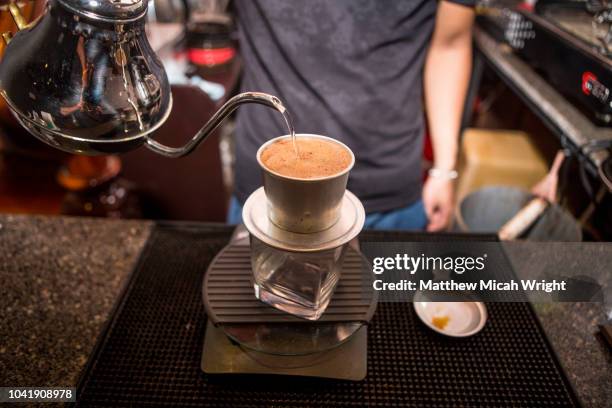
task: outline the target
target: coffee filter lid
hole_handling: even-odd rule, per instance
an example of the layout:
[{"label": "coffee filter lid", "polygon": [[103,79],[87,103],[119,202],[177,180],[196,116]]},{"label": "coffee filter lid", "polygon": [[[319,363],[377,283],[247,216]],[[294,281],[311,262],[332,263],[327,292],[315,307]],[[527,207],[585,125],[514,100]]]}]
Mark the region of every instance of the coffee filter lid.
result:
[{"label": "coffee filter lid", "polygon": [[365,212],[363,206],[354,194],[347,190],[342,200],[339,220],[331,227],[323,231],[312,233],[295,233],[280,228],[270,221],[267,211],[267,200],[264,189],[260,187],[246,201],[243,210],[243,222],[250,233],[269,246],[282,250],[297,252],[315,252],[335,248],[347,243],[358,235],[363,227],[365,220]]}]

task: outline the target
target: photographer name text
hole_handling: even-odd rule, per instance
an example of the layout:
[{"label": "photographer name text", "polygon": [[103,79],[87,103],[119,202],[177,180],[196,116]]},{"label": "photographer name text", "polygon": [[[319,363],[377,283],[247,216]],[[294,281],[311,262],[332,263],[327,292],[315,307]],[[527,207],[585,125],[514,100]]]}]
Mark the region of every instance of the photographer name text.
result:
[{"label": "photographer name text", "polygon": [[548,293],[566,290],[566,282],[554,280],[550,281],[542,280],[521,280],[517,281],[513,280],[503,282],[499,282],[495,280],[481,280],[478,282],[457,282],[453,280],[444,281],[422,280],[417,281],[407,280],[402,280],[395,282],[385,282],[382,280],[374,280],[373,284],[373,288],[378,291],[414,291],[418,290],[425,291],[474,291],[478,290],[495,291],[517,291],[521,290],[528,291],[542,291]]}]

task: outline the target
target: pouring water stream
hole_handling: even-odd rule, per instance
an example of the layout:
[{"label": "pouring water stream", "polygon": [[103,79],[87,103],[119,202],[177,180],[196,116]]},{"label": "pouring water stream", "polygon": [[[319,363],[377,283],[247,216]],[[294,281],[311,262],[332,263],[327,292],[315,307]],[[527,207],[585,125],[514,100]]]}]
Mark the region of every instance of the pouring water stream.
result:
[{"label": "pouring water stream", "polygon": [[288,110],[287,109],[283,107],[285,111],[280,111],[280,108],[279,110],[282,115],[291,136],[291,137],[293,148],[297,158],[299,159],[300,157],[299,147],[298,147],[296,134],[294,128],[292,120]]}]

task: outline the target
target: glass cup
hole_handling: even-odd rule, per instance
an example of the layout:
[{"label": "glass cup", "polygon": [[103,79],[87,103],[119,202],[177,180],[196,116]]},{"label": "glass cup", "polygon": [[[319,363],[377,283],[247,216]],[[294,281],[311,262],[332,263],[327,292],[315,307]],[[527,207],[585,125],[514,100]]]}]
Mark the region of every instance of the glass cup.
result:
[{"label": "glass cup", "polygon": [[274,248],[266,244],[251,234],[250,238],[251,250],[251,260],[254,277],[254,284],[255,294],[258,299],[288,313],[310,320],[317,320],[326,309],[340,277],[344,257],[348,243],[338,247],[314,252],[293,252]]}]

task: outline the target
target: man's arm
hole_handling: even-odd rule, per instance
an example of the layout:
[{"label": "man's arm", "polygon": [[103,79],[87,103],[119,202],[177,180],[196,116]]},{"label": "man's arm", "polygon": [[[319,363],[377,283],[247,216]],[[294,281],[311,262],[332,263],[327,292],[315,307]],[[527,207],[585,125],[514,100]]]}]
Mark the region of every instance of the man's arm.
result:
[{"label": "man's arm", "polygon": [[453,185],[449,171],[454,170],[456,165],[460,127],[465,98],[470,76],[472,59],[472,27],[475,13],[472,8],[441,0],[438,6],[435,28],[425,65],[424,76],[425,100],[429,126],[434,152],[434,168],[442,170],[429,177],[424,186],[423,193],[424,204],[429,220],[428,231],[436,231],[446,228],[450,222],[454,204],[453,193]]}]

